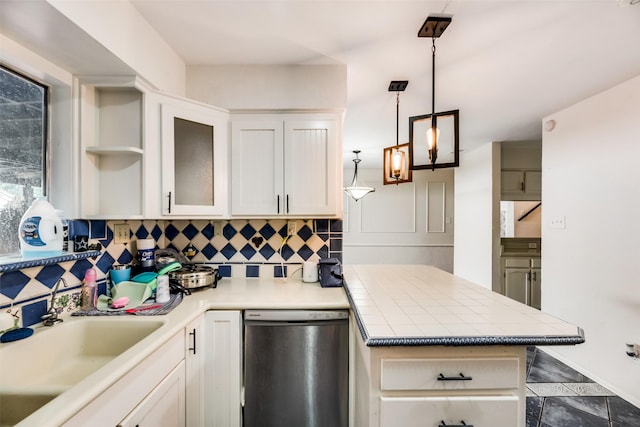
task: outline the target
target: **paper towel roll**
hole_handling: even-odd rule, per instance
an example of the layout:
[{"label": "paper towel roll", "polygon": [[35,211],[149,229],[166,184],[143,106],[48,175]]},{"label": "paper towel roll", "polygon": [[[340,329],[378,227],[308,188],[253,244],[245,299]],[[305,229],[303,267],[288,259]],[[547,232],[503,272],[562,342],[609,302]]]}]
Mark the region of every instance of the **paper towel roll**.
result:
[{"label": "paper towel roll", "polygon": [[303,263],[303,271],[302,278],[303,282],[311,283],[318,281],[318,263],[314,261],[307,261]]}]

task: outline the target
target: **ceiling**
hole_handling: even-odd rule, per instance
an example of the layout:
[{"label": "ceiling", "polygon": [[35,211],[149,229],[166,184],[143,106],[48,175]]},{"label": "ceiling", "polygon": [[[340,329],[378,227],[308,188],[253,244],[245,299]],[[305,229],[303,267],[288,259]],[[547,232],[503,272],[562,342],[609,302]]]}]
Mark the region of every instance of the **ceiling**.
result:
[{"label": "ceiling", "polygon": [[460,109],[460,141],[462,149],[469,150],[491,141],[540,139],[542,118],[630,78],[640,74],[640,0],[553,1],[491,0],[460,1],[274,0],[245,1],[131,0],[136,8],[188,64],[346,64],[348,92],[344,134],[345,162],[350,162],[352,149],[362,149],[362,167],[380,166],[383,147],[395,144],[395,92],[387,92],[390,80],[410,80],[407,89],[400,96],[400,143],[408,141],[408,116],[431,113],[431,39],[417,38],[417,32],[428,15],[440,13],[452,16],[452,22],[441,38],[436,40],[436,111]]},{"label": "ceiling", "polygon": [[[130,0],[134,6],[187,64],[347,64],[347,100],[344,133],[345,165],[351,166],[352,150],[361,149],[362,167],[381,166],[382,148],[396,143],[396,93],[387,91],[390,80],[409,80],[408,88],[400,95],[400,144],[408,140],[408,117],[431,113],[431,39],[416,37],[420,27],[429,14],[452,15],[452,21],[442,37],[436,40],[436,111],[460,109],[460,145],[466,152],[491,141],[541,139],[542,118],[599,92],[640,74],[640,0],[460,0],[438,1],[376,0]],[[45,2],[0,0],[3,7],[0,22],[7,34],[34,34],[35,27],[27,25],[36,8],[48,8]],[[63,43],[43,44],[44,32],[38,44],[65,54]],[[87,56],[80,66],[99,64],[101,59]],[[98,57],[104,48],[91,49]],[[65,31],[66,37],[75,37],[73,32]]]}]

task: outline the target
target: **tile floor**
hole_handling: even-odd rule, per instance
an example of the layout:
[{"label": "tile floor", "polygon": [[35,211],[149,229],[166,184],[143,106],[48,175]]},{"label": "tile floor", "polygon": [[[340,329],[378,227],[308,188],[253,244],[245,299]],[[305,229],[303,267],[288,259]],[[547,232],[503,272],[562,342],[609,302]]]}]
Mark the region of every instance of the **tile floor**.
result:
[{"label": "tile floor", "polygon": [[597,383],[536,347],[529,347],[527,355],[527,427],[635,427],[640,426],[640,409],[632,405]]}]

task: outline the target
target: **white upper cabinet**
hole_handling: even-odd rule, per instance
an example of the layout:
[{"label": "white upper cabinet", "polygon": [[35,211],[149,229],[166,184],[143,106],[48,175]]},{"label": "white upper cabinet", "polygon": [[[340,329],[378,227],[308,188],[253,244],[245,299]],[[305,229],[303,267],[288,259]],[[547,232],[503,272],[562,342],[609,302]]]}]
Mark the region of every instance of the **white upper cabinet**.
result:
[{"label": "white upper cabinet", "polygon": [[340,215],[342,208],[341,186],[342,180],[341,153],[341,115],[337,113],[311,113],[307,114],[232,114],[231,163],[231,214],[235,217],[247,217],[258,216],[275,217],[279,216],[300,217],[316,216],[335,217]]},{"label": "white upper cabinet", "polygon": [[227,169],[228,155],[228,140],[227,135],[228,113],[224,110],[190,101],[168,97],[160,97],[161,126],[161,212],[162,216],[186,216],[224,217],[228,215]]}]

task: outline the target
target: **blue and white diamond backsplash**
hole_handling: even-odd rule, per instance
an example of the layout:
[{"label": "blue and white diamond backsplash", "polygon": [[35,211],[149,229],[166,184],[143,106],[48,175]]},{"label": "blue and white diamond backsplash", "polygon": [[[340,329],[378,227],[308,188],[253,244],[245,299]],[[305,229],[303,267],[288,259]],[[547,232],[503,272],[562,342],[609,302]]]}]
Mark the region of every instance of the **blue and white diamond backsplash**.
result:
[{"label": "blue and white diamond backsplash", "polygon": [[[51,290],[60,277],[64,277],[69,285],[68,289],[60,289],[54,306],[59,312],[76,310],[79,299],[79,290],[85,271],[94,265],[98,273],[98,283],[102,294],[106,289],[106,275],[113,264],[136,263],[136,239],[154,238],[157,249],[170,248],[186,255],[193,263],[205,263],[217,268],[222,277],[293,277],[304,261],[335,257],[342,260],[342,220],[317,219],[313,220],[254,220],[125,220],[76,220],[70,221],[70,240],[76,235],[90,235],[90,243],[99,242],[103,247],[100,257],[64,262],[58,264],[23,269],[0,274],[0,310],[21,311],[23,327],[40,322],[40,317],[48,308],[48,300]],[[114,224],[127,224],[130,240],[127,244],[114,242]],[[295,233],[288,235],[290,225],[295,228]]]}]

